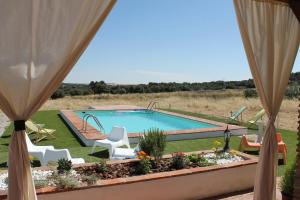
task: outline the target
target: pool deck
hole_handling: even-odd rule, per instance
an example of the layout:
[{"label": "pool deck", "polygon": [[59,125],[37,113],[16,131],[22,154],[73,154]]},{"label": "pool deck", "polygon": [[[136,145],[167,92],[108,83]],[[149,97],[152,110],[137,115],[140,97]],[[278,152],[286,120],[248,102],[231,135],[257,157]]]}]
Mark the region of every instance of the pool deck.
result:
[{"label": "pool deck", "polygon": [[[183,130],[169,131],[164,131],[167,136],[167,140],[174,140],[191,139],[212,137],[212,136],[216,137],[221,136],[226,128],[227,124],[209,120],[181,114],[159,110],[154,111],[159,112],[188,119],[201,122],[212,124],[218,126],[211,128],[204,128]],[[82,130],[83,123],[81,118],[75,114],[74,110],[61,110],[60,116],[65,120],[68,125],[81,140],[88,146],[95,140],[105,139],[107,136],[88,124],[87,125],[87,131]],[[114,105],[110,106],[91,106],[92,110],[125,110],[146,109],[143,107],[129,105]],[[234,125],[228,125],[229,128],[234,135],[241,135],[246,132],[246,128]],[[140,135],[140,133],[128,133],[128,136],[131,142],[135,143]]]}]

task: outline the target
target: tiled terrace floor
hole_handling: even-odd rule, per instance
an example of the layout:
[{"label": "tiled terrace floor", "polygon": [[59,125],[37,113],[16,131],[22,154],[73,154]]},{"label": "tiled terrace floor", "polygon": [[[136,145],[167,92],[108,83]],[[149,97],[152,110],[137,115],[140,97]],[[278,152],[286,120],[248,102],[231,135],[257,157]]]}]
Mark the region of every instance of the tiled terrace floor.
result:
[{"label": "tiled terrace floor", "polygon": [[[253,192],[249,193],[248,193],[240,195],[233,196],[225,198],[221,198],[220,200],[253,200]],[[280,200],[282,199],[281,197],[281,193],[279,188],[279,184],[280,178],[277,178],[277,185],[276,196],[276,200]]]}]

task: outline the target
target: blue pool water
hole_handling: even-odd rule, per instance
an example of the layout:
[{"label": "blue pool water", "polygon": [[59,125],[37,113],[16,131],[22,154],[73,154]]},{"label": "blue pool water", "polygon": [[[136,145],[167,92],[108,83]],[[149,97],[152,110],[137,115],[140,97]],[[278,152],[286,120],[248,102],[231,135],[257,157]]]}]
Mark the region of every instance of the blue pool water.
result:
[{"label": "blue pool water", "polygon": [[[103,126],[105,130],[105,134],[108,134],[111,130],[113,126],[126,127],[128,133],[142,133],[146,130],[153,128],[158,128],[164,131],[181,130],[189,129],[208,128],[212,128],[218,126],[211,124],[192,120],[181,117],[179,117],[158,112],[150,112],[146,110],[119,111],[93,111],[87,110],[89,111],[74,111],[81,119],[87,113],[96,116]],[[93,119],[89,119],[88,123],[98,130],[100,130],[96,124]]]}]

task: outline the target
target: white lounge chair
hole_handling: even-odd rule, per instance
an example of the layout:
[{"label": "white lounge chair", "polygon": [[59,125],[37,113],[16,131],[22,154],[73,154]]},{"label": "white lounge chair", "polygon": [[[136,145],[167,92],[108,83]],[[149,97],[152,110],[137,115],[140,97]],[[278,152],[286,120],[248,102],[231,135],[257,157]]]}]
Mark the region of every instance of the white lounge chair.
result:
[{"label": "white lounge chair", "polygon": [[44,166],[47,165],[50,161],[54,162],[58,162],[59,159],[63,159],[71,160],[72,164],[80,164],[85,163],[84,159],[82,158],[72,158],[70,154],[68,149],[53,149],[51,150],[47,149],[44,156],[43,162],[41,163],[43,167]]},{"label": "white lounge chair", "polygon": [[38,158],[41,163],[43,162],[44,157],[46,150],[54,150],[54,147],[52,146],[38,146],[33,144],[27,134],[26,132],[25,136],[27,147],[29,155],[34,156],[32,157]]},{"label": "white lounge chair", "polygon": [[117,160],[130,159],[136,158],[136,153],[141,150],[140,149],[139,144],[136,144],[138,145],[134,148],[115,148],[113,151],[111,159],[113,160]]},{"label": "white lounge chair", "polygon": [[126,146],[129,148],[130,148],[129,140],[128,139],[127,132],[125,127],[119,127],[115,126],[111,129],[113,130],[108,134],[107,139],[101,140],[97,140],[95,141],[92,149],[92,154],[94,151],[96,146],[98,146],[108,148],[109,152],[109,156],[111,160],[115,148],[120,147],[125,145]]}]

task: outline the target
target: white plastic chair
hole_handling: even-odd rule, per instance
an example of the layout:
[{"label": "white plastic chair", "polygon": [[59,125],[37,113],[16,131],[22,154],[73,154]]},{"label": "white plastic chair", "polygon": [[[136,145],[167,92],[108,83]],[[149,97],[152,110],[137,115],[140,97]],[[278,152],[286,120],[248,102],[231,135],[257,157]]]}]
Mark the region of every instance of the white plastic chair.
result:
[{"label": "white plastic chair", "polygon": [[137,146],[134,148],[115,148],[112,154],[111,160],[112,158],[112,160],[116,160],[131,159],[136,158],[136,154],[139,150],[140,152],[140,147],[138,143]]},{"label": "white plastic chair", "polygon": [[68,149],[53,149],[51,150],[47,149],[45,153],[42,165],[43,166],[47,165],[50,161],[54,162],[58,162],[59,159],[63,159],[71,160],[72,164],[80,164],[85,163],[84,159],[82,158],[72,158],[70,154]]},{"label": "white plastic chair", "polygon": [[29,155],[30,155],[39,159],[40,162],[42,163],[44,159],[44,157],[46,150],[54,150],[54,147],[52,146],[38,146],[33,144],[27,134],[26,132],[25,137],[26,142]]},{"label": "white plastic chair", "polygon": [[108,148],[109,152],[109,156],[111,160],[115,148],[120,147],[125,145],[128,148],[130,148],[129,140],[128,137],[127,132],[125,127],[120,127],[114,126],[108,136],[107,139],[101,140],[97,140],[95,141],[92,149],[92,154],[94,151],[96,146],[105,147],[103,148]]}]

